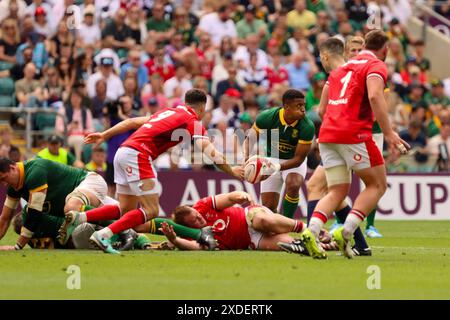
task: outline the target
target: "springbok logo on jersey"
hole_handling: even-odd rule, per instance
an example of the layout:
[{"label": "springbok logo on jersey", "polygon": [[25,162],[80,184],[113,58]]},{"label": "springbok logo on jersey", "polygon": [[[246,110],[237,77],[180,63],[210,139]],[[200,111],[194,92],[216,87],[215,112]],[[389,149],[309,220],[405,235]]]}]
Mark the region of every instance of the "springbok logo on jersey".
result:
[{"label": "springbok logo on jersey", "polygon": [[218,219],[218,220],[214,222],[213,226],[214,232],[220,232],[224,231],[227,227],[229,223],[229,217],[227,217],[227,222],[226,222],[222,219]]},{"label": "springbok logo on jersey", "polygon": [[292,133],[292,137],[295,138],[299,137],[298,136],[298,130],[296,129],[294,129]]},{"label": "springbok logo on jersey", "polygon": [[354,156],[354,160],[358,162],[361,161],[362,157],[362,155],[360,154],[355,154]]}]

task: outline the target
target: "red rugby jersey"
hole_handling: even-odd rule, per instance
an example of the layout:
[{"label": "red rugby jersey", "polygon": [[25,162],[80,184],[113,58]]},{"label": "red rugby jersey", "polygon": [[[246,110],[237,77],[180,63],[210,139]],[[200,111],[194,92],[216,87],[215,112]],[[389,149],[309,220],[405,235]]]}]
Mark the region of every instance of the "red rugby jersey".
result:
[{"label": "red rugby jersey", "polygon": [[248,249],[251,244],[248,228],[245,215],[245,209],[241,207],[230,207],[223,210],[217,210],[215,206],[214,195],[200,200],[193,206],[203,217],[207,222],[208,226],[213,226],[215,239],[217,240],[219,249],[226,250],[239,250]]},{"label": "red rugby jersey", "polygon": [[153,160],[170,148],[185,140],[185,138],[195,139],[196,138],[207,138],[207,134],[206,130],[199,120],[195,112],[190,107],[181,105],[174,108],[165,108],[151,116],[149,120],[143,125],[121,145],[125,147],[129,147],[144,153],[150,155]]},{"label": "red rugby jersey", "polygon": [[342,66],[331,72],[328,79],[328,104],[319,135],[319,141],[326,143],[353,144],[364,142],[372,138],[372,129],[374,120],[374,116],[368,98],[368,93],[366,83],[367,78],[372,77],[380,77],[386,85],[387,77],[387,68],[384,62],[380,60],[371,52],[365,50]]}]

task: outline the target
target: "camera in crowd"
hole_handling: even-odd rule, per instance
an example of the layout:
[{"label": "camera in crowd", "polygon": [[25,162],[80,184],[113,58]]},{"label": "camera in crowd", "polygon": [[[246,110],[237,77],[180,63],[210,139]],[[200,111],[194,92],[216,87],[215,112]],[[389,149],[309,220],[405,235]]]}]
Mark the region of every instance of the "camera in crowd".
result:
[{"label": "camera in crowd", "polygon": [[119,118],[119,109],[123,115],[124,111],[124,104],[122,100],[118,99],[116,100],[107,102],[105,105],[104,110],[104,115],[113,118]]}]

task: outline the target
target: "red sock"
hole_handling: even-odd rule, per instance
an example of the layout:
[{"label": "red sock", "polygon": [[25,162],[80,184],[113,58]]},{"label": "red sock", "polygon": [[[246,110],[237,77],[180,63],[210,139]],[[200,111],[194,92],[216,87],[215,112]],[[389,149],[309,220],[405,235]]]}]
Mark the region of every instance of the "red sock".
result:
[{"label": "red sock", "polygon": [[304,228],[304,224],[303,222],[299,220],[295,220],[295,222],[296,222],[294,227],[292,231],[293,232],[297,233],[301,233],[302,232]]},{"label": "red sock", "polygon": [[121,218],[110,225],[107,227],[114,233],[112,234],[116,234],[120,232],[140,225],[146,222],[146,217],[144,212],[140,209],[135,209],[133,210],[128,212],[124,215]]},{"label": "red sock", "polygon": [[120,207],[116,205],[106,205],[101,207],[90,210],[86,212],[85,211],[87,222],[97,221],[114,220],[121,218],[120,217]]},{"label": "red sock", "polygon": [[314,211],[312,217],[313,218],[317,218],[321,220],[325,224],[327,222],[328,218],[326,214],[320,211]]}]

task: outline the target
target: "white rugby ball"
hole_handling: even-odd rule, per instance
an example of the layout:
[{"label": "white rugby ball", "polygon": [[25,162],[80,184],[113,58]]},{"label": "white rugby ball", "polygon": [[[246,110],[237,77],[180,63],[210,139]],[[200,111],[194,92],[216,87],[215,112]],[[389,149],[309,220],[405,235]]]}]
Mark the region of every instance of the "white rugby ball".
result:
[{"label": "white rugby ball", "polygon": [[263,162],[260,157],[258,157],[254,156],[248,160],[244,168],[244,176],[245,180],[253,184],[260,182],[260,181],[262,177],[261,173],[263,166]]}]

